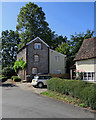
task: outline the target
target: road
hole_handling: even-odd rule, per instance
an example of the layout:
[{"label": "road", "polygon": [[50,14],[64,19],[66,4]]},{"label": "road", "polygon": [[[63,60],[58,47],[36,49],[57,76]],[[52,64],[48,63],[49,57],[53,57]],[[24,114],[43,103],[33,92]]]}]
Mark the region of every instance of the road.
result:
[{"label": "road", "polygon": [[73,105],[64,103],[60,101],[55,100],[32,92],[31,91],[23,90],[18,87],[10,85],[8,86],[3,86],[2,89],[2,94],[3,99],[2,108],[2,117],[5,118],[94,118],[94,114],[88,111],[86,111],[78,107],[74,107]]}]

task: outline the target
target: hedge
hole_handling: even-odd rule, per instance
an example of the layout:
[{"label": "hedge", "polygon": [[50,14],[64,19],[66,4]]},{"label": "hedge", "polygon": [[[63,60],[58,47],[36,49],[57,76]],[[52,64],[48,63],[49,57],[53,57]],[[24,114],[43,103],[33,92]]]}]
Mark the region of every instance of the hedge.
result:
[{"label": "hedge", "polygon": [[84,106],[91,107],[91,109],[95,109],[96,111],[96,84],[87,82],[88,81],[76,80],[68,80],[57,78],[51,78],[51,79],[47,81],[47,85],[48,89],[49,90],[61,93],[62,94],[71,95],[73,97],[77,98],[82,102],[80,103],[84,103],[86,105]]},{"label": "hedge", "polygon": [[11,67],[5,67],[2,71],[2,75],[6,77],[8,78],[6,79],[10,79],[11,77],[16,75],[15,70]]},{"label": "hedge", "polygon": [[2,75],[0,75],[0,81],[1,83],[7,81],[8,78]]},{"label": "hedge", "polygon": [[20,82],[21,80],[21,78],[17,76],[12,76],[11,79],[16,82]]}]

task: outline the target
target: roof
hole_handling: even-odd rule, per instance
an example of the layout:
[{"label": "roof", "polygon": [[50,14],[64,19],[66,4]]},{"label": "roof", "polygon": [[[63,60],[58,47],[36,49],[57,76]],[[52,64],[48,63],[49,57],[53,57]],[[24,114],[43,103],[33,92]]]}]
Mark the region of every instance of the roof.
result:
[{"label": "roof", "polygon": [[36,38],[26,44],[27,45],[28,45],[34,41],[38,39],[42,42],[48,47],[50,46],[43,41],[43,40],[38,37],[36,37]]},{"label": "roof", "polygon": [[17,53],[18,53],[27,46],[33,42],[38,39],[42,42],[48,47],[50,46],[43,41],[43,40],[38,37],[36,37],[36,38],[27,43],[27,44],[20,49]]},{"label": "roof", "polygon": [[74,60],[75,61],[83,60],[92,58],[96,58],[96,37],[92,37],[94,38],[85,39],[82,44]]},{"label": "roof", "polygon": [[52,51],[65,57],[67,56],[54,50],[50,49]]}]

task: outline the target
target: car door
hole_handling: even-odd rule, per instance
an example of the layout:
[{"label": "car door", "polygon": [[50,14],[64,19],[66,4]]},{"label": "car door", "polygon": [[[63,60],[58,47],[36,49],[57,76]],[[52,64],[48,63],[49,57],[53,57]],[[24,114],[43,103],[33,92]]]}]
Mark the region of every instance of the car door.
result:
[{"label": "car door", "polygon": [[47,80],[50,78],[48,76],[44,76],[45,81],[44,79],[45,85],[47,85]]}]

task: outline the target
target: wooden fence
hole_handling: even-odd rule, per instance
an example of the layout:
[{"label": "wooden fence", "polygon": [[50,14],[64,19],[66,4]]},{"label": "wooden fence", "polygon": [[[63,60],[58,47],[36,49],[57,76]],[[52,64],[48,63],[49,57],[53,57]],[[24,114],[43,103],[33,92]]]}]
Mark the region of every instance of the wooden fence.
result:
[{"label": "wooden fence", "polygon": [[70,74],[68,73],[64,74],[49,74],[53,77],[57,77],[61,78],[70,79]]}]

